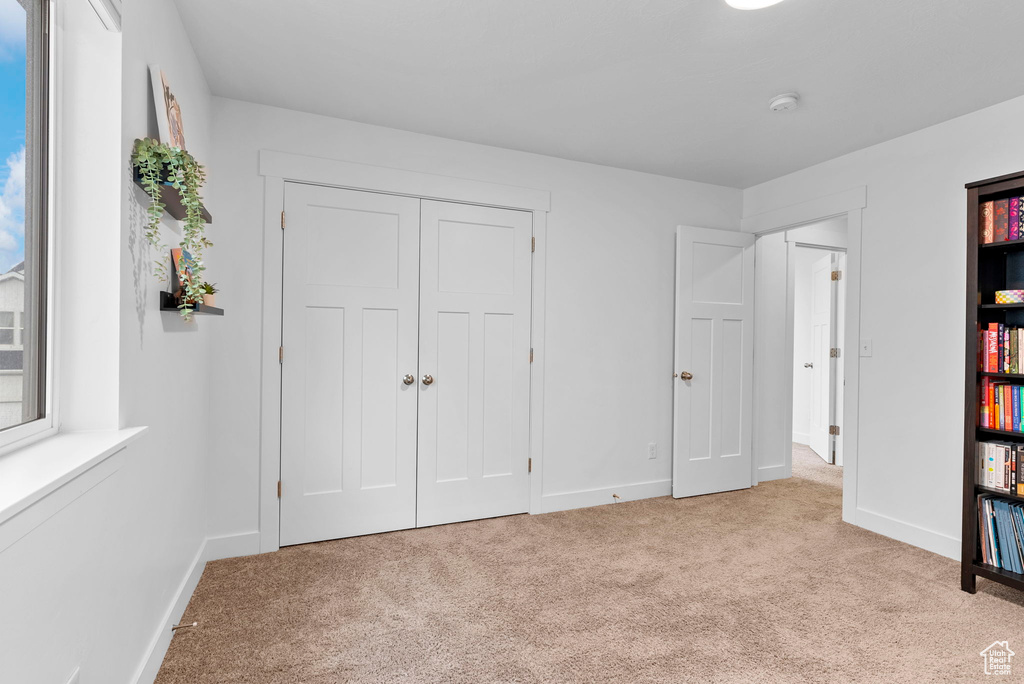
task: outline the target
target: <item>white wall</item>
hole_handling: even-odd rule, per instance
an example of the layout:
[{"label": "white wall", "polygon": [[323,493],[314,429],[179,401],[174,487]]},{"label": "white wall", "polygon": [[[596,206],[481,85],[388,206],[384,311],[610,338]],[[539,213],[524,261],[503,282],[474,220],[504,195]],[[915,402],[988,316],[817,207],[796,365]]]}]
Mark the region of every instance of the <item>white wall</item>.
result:
[{"label": "white wall", "polygon": [[794,316],[794,349],[792,375],[793,379],[793,420],[792,425],[793,441],[805,444],[809,444],[811,388],[813,374],[812,370],[804,367],[805,363],[812,362],[812,304],[811,279],[813,263],[827,253],[820,250],[798,247],[795,251]]},{"label": "white wall", "polygon": [[[544,493],[550,506],[570,499],[551,496],[612,487],[625,499],[635,484],[659,481],[668,494],[670,481],[674,252],[674,228],[678,223],[733,230],[738,229],[740,191],[448,140],[257,105],[214,98],[216,199],[210,208],[219,219],[215,237],[219,260],[210,266],[210,278],[223,286],[217,302],[226,309],[225,326],[213,353],[213,453],[211,487],[211,535],[250,534],[258,528],[258,459],[260,306],[263,204],[263,181],[257,173],[258,151],[263,148],[388,167],[551,190],[552,206],[548,222],[547,301]],[[647,443],[658,442],[659,459],[647,460]],[[597,496],[612,502],[610,491]]]},{"label": "white wall", "polygon": [[[744,216],[750,216],[866,185],[867,205],[863,212],[862,237],[861,338],[873,339],[873,358],[861,358],[860,375],[857,524],[955,558],[959,556],[962,469],[966,183],[1019,170],[1022,165],[1024,98],[1019,98],[744,190]],[[912,480],[914,495],[908,496],[907,479]]]},{"label": "white wall", "polygon": [[[116,184],[103,182],[110,174],[93,168],[96,178],[80,174],[77,187],[90,191],[93,211],[65,212],[61,219],[71,245],[84,245],[87,251],[68,251],[66,259],[84,266],[99,279],[68,277],[63,304],[68,308],[63,364],[68,380],[65,418],[77,428],[149,425],[151,430],[125,450],[122,467],[0,553],[0,645],[0,680],[25,684],[63,684],[76,666],[81,666],[81,684],[132,683],[154,645],[159,659],[170,635],[171,608],[205,541],[205,466],[208,450],[206,411],[210,320],[186,326],[157,310],[159,285],[151,279],[140,239],[142,210],[130,181],[129,154],[133,138],[155,133],[146,63],[154,60],[165,66],[182,103],[190,148],[202,159],[209,159],[209,91],[172,3],[165,0],[134,0],[124,6],[124,36],[103,31],[87,0],[63,0],[61,5],[76,34],[64,45],[68,68],[62,75],[65,86],[83,96],[70,113],[76,123],[64,133],[82,133],[113,153]],[[107,164],[107,158],[78,157],[66,148],[67,162]],[[91,244],[106,261],[92,262]],[[89,378],[96,376],[93,395],[89,395]],[[72,263],[60,273],[75,274]]]}]

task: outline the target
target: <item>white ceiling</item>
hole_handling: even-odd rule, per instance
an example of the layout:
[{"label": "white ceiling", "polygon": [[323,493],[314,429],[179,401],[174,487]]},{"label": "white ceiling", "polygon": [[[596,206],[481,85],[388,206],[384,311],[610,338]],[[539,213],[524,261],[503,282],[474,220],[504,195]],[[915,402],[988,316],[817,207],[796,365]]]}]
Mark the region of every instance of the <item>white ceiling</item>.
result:
[{"label": "white ceiling", "polygon": [[[736,11],[720,0],[176,0],[212,89],[217,95],[484,144],[737,187],[746,187],[842,154],[1024,94],[1024,3],[1019,0],[790,0],[761,11]],[[766,107],[770,97],[793,89],[803,96],[801,109],[776,115]]]}]

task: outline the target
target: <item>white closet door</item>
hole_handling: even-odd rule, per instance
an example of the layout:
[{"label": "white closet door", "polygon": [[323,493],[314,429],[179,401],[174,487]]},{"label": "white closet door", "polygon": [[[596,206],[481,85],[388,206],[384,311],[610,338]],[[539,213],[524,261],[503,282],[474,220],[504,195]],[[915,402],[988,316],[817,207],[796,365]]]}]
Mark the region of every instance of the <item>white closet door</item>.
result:
[{"label": "white closet door", "polygon": [[673,494],[676,498],[751,487],[752,471],[751,435],[753,339],[753,274],[754,236],[742,233],[686,227],[677,229],[676,353],[674,419]]},{"label": "white closet door", "polygon": [[287,222],[284,238],[281,545],[288,545],[416,526],[416,433],[418,381],[406,386],[402,377],[417,375],[417,320],[419,199],[288,183],[285,198]]},{"label": "white closet door", "polygon": [[831,349],[836,348],[836,327],[835,322],[836,308],[837,282],[832,280],[831,274],[835,268],[835,254],[829,252],[812,264],[811,287],[812,314],[811,319],[811,347],[813,360],[809,430],[809,440],[811,449],[827,462],[833,463],[833,438],[828,428],[834,424],[835,406],[835,395],[836,359],[831,357]]},{"label": "white closet door", "polygon": [[417,525],[424,526],[526,512],[529,504],[528,455],[529,432],[531,265],[532,214],[524,212],[423,200],[421,230],[420,393]]}]

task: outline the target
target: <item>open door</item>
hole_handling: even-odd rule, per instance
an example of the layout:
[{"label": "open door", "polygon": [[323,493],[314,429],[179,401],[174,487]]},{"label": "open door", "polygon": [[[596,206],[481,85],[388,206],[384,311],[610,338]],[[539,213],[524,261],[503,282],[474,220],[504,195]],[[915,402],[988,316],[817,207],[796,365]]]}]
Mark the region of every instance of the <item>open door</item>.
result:
[{"label": "open door", "polygon": [[811,449],[830,464],[835,462],[835,441],[832,426],[836,425],[836,391],[838,346],[836,342],[837,328],[836,324],[838,291],[838,279],[833,279],[832,273],[837,273],[835,253],[829,253],[813,263],[811,282],[811,321],[812,335],[811,346],[813,363],[809,428],[809,440]]},{"label": "open door", "polygon": [[754,235],[680,226],[677,230],[675,362],[674,380],[673,495],[678,498],[751,487],[752,476],[751,419],[752,407]]}]

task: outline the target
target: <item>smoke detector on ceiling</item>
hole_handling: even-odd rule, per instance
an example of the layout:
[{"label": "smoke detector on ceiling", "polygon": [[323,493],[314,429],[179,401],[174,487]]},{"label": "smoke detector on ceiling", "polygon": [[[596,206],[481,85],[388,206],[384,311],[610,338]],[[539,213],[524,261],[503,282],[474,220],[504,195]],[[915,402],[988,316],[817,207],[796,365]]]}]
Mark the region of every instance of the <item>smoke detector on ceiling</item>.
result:
[{"label": "smoke detector on ceiling", "polygon": [[798,107],[800,98],[797,93],[784,93],[776,96],[770,100],[769,105],[770,110],[774,112],[778,112],[794,110]]}]

